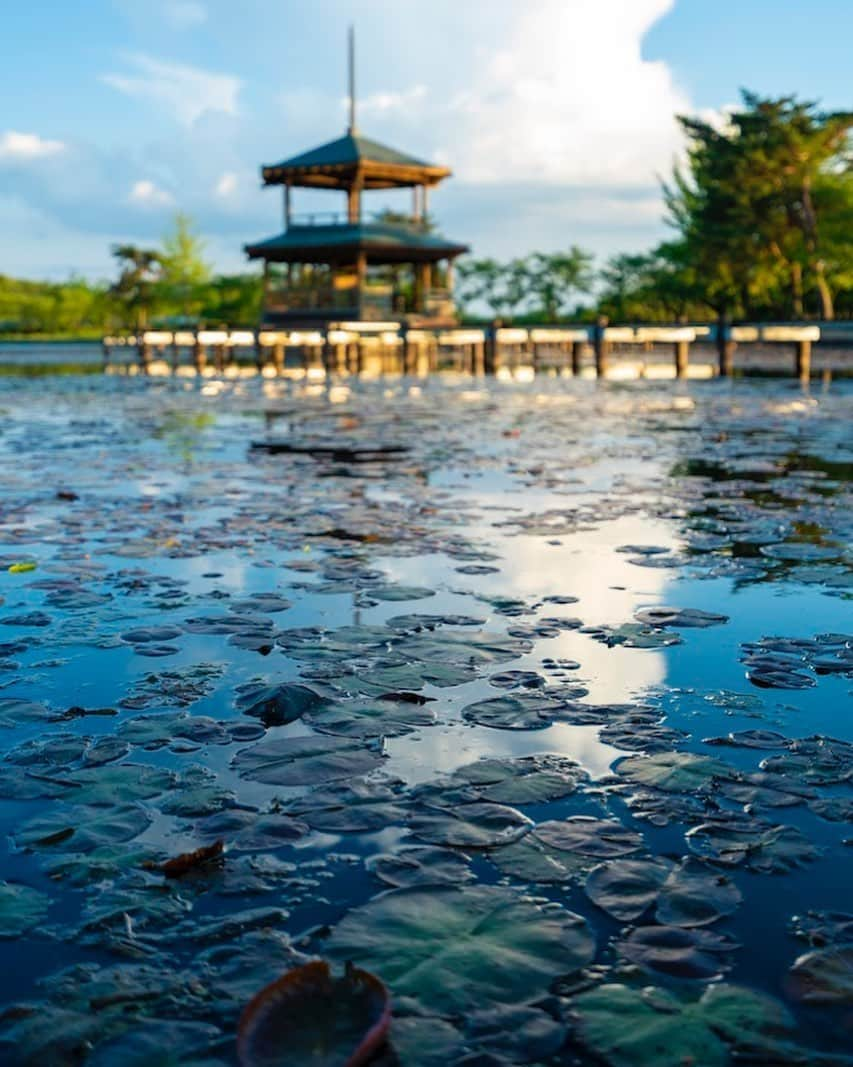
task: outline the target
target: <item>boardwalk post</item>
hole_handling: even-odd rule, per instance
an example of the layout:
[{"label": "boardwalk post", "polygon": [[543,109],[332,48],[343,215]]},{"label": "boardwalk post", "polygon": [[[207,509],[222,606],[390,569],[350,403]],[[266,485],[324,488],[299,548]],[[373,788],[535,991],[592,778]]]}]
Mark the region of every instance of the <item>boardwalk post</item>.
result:
[{"label": "boardwalk post", "polygon": [[801,382],[809,382],[811,374],[811,352],[812,344],[811,340],[801,339],[796,342],[796,358],[795,362],[796,374]]},{"label": "boardwalk post", "polygon": [[138,343],[138,355],[140,370],[146,375],[150,373],[151,351],[149,344],[144,339],[144,335],[140,335]]},{"label": "boardwalk post", "polygon": [[584,342],[580,341],[573,341],[571,344],[571,368],[573,377],[579,377],[582,369],[582,355]]},{"label": "boardwalk post", "polygon": [[689,341],[680,339],[673,344],[676,378],[683,379],[688,376],[689,346]]},{"label": "boardwalk post", "polygon": [[731,337],[730,326],[726,315],[722,314],[718,317],[716,339],[718,354],[718,372],[720,377],[731,377],[733,370],[734,355],[736,343]]},{"label": "boardwalk post", "polygon": [[500,320],[495,320],[486,330],[485,346],[484,353],[484,370],[487,375],[495,375],[498,362],[498,350],[497,334],[500,327]]},{"label": "boardwalk post", "polygon": [[607,374],[608,354],[608,343],[605,337],[605,332],[609,322],[607,316],[600,316],[597,320],[593,330],[593,337],[595,356],[596,376],[599,378],[605,378]]},{"label": "boardwalk post", "polygon": [[206,349],[196,334],[193,352],[195,369],[199,376],[203,374],[206,366]]}]

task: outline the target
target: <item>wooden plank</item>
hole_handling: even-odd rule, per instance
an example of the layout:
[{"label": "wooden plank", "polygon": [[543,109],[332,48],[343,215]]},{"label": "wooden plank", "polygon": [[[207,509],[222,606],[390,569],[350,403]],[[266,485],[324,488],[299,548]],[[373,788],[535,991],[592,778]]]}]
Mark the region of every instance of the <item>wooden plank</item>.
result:
[{"label": "wooden plank", "polygon": [[446,345],[457,345],[476,344],[485,340],[485,331],[472,329],[473,330],[460,330],[440,331],[438,334],[439,343]]},{"label": "wooden plank", "polygon": [[255,342],[255,334],[251,331],[230,331],[228,339],[228,343],[233,346],[254,346]]},{"label": "wooden plank", "polygon": [[[644,327],[636,329],[634,340],[638,343],[648,342],[653,343],[670,343],[693,342],[696,338],[696,330],[692,327]],[[612,331],[607,331],[608,335]]]},{"label": "wooden plank", "polygon": [[729,330],[730,339],[735,342],[756,342],[759,338],[759,331],[757,327],[749,326],[734,326]]},{"label": "wooden plank", "polygon": [[261,331],[258,336],[258,343],[263,346],[274,346],[280,344],[287,344],[288,333],[284,331]]},{"label": "wooden plank", "polygon": [[589,334],[585,328],[563,329],[534,328],[530,330],[530,341],[535,344],[584,342],[588,340]]},{"label": "wooden plank", "polygon": [[603,340],[611,343],[615,342],[620,343],[633,343],[635,339],[635,332],[633,328],[629,327],[603,327]]},{"label": "wooden plank", "polygon": [[217,345],[227,343],[228,337],[227,331],[216,331],[211,330],[207,331],[200,331],[197,336],[198,343],[204,345]]},{"label": "wooden plank", "polygon": [[766,342],[780,343],[785,342],[812,342],[820,340],[820,328],[816,326],[767,326],[761,328],[761,339]]},{"label": "wooden plank", "polygon": [[142,342],[146,345],[166,345],[172,343],[173,336],[171,332],[161,331],[145,331],[142,336]]},{"label": "wooden plank", "polygon": [[520,328],[498,328],[495,332],[495,338],[498,344],[522,344],[527,342],[528,338],[528,330]]}]

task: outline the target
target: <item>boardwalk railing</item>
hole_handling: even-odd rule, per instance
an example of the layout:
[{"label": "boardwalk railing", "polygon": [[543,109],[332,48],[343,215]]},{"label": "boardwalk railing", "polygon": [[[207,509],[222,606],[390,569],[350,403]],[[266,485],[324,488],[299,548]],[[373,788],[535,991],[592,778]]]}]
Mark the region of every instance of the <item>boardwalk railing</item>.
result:
[{"label": "boardwalk railing", "polygon": [[634,352],[641,356],[666,345],[672,352],[673,376],[683,379],[691,374],[691,345],[715,346],[716,359],[701,363],[706,374],[732,375],[736,351],[753,345],[788,346],[792,351],[791,371],[802,380],[810,378],[812,346],[821,339],[821,328],[815,325],[738,325],[721,330],[712,326],[611,326],[601,322],[592,326],[491,327],[484,329],[409,329],[397,321],[343,322],[316,329],[204,330],[149,330],[136,335],[103,338],[104,370],[122,369],[145,373],[161,372],[208,374],[241,373],[241,369],[270,375],[284,373],[288,367],[332,373],[362,372],[369,360],[383,371],[400,370],[406,373],[426,373],[448,364],[471,374],[497,374],[527,365],[535,370],[550,368],[577,375],[593,371],[601,379],[610,374],[614,353]]}]

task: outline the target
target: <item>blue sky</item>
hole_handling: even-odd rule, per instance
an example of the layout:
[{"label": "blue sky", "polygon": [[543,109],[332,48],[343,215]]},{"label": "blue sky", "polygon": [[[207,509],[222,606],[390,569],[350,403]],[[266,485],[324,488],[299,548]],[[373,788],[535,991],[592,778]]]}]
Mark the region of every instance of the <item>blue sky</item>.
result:
[{"label": "blue sky", "polygon": [[[665,234],[657,178],[669,170],[681,147],[673,113],[717,110],[734,102],[742,85],[770,95],[794,92],[833,107],[851,107],[848,52],[853,12],[848,0],[570,0],[290,0],[44,0],[30,4],[6,0],[0,19],[0,274],[62,278],[74,271],[96,278],[110,274],[109,244],[121,240],[156,243],[177,209],[193,215],[217,268],[241,269],[241,244],[276,232],[282,215],[279,194],[259,186],[258,167],[340,134],[345,126],[345,36],[348,22],[357,24],[360,128],[373,137],[452,166],[456,175],[434,196],[432,207],[448,236],[465,241],[480,255],[508,256],[580,243],[600,256],[647,247]],[[296,210],[339,207],[334,195],[297,194]],[[366,207],[396,206],[392,196],[378,193]]]}]

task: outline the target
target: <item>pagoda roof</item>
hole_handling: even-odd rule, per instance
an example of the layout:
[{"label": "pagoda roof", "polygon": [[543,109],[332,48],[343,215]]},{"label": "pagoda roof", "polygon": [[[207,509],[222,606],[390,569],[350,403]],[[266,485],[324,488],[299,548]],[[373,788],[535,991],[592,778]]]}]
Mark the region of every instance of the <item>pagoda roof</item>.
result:
[{"label": "pagoda roof", "polygon": [[276,164],[263,166],[262,173],[265,184],[289,184],[299,186],[334,188],[347,187],[358,174],[365,188],[385,188],[421,184],[436,184],[451,174],[449,169],[414,157],[350,131],[344,136]]},{"label": "pagoda roof", "polygon": [[327,225],[292,225],[285,233],[244,247],[248,257],[283,262],[342,262],[361,252],[366,253],[369,262],[380,263],[431,261],[454,257],[468,251],[468,247],[451,241],[440,235],[408,226],[378,221]]}]

